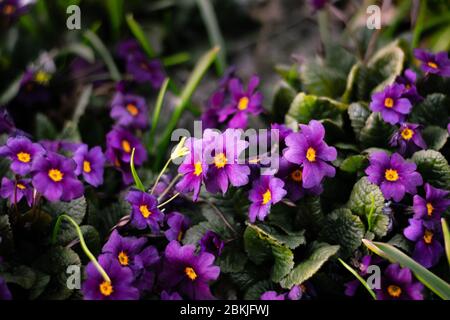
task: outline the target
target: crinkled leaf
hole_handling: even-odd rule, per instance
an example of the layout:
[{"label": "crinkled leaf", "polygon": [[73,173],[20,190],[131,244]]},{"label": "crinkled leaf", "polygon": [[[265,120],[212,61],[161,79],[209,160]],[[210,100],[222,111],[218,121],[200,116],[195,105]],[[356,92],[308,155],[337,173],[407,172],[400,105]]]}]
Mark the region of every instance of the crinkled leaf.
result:
[{"label": "crinkled leaf", "polygon": [[434,150],[422,150],[417,152],[412,156],[412,160],[416,163],[417,167],[417,171],[422,175],[423,180],[431,184],[436,187],[444,189],[450,189],[450,167],[447,161],[443,155],[439,152]]},{"label": "crinkled leaf", "polygon": [[198,245],[200,240],[207,231],[211,230],[215,231],[211,224],[208,222],[202,222],[198,224],[193,226],[187,230],[182,240],[183,244],[187,244]]},{"label": "crinkled leaf", "polygon": [[32,287],[30,291],[29,299],[32,300],[36,299],[44,292],[48,285],[50,281],[51,277],[43,272],[37,271],[36,274],[36,280]]},{"label": "crinkled leaf", "polygon": [[256,283],[249,288],[245,294],[244,299],[247,300],[260,300],[261,295],[267,291],[271,291],[274,290],[274,284],[272,281],[268,280],[263,280]]},{"label": "crinkled leaf", "polygon": [[350,104],[348,109],[348,113],[351,123],[353,130],[357,139],[360,139],[360,134],[361,130],[365,127],[367,119],[371,113],[366,103],[362,102],[356,102],[351,104]]},{"label": "crinkled leaf", "polygon": [[317,231],[321,229],[324,216],[321,205],[320,197],[314,196],[308,196],[303,198],[298,205],[298,220],[302,228],[311,229],[314,231]]},{"label": "crinkled leaf", "polygon": [[241,251],[241,249],[236,246],[227,245],[224,249],[222,253],[216,260],[216,265],[220,266],[221,273],[229,273],[242,272],[248,260],[246,255]]},{"label": "crinkled leaf", "polygon": [[355,173],[364,169],[367,165],[367,159],[368,158],[363,155],[354,155],[347,158],[340,164],[339,168],[343,171],[350,173]]},{"label": "crinkled leaf", "polygon": [[37,140],[52,140],[56,138],[58,134],[58,132],[56,128],[48,117],[41,113],[36,114],[36,126],[35,135]]},{"label": "crinkled leaf", "polygon": [[422,132],[423,139],[424,139],[427,145],[427,149],[433,149],[438,151],[443,148],[447,141],[449,135],[447,129],[444,129],[437,126],[427,126]]},{"label": "crinkled leaf", "polygon": [[410,115],[409,122],[415,123],[419,123],[423,125],[433,125],[441,127],[446,128],[448,123],[448,119],[450,115],[449,111],[450,109],[450,98],[440,93],[434,93],[426,96],[424,100],[415,106],[414,107]]},{"label": "crinkled leaf", "polygon": [[363,148],[376,147],[385,148],[389,147],[390,138],[394,132],[395,128],[387,123],[383,121],[379,113],[373,113],[367,118],[365,126],[361,129],[360,134],[360,141]]},{"label": "crinkled leaf", "polygon": [[84,196],[79,198],[68,202],[59,201],[61,202],[50,203],[48,206],[48,211],[56,217],[62,214],[65,214],[71,217],[77,224],[81,224],[87,211],[87,205],[86,200]]},{"label": "crinkled leaf", "polygon": [[7,283],[13,283],[18,285],[25,289],[29,290],[32,287],[36,280],[36,272],[31,268],[27,266],[23,265],[15,266],[3,272],[0,275]]},{"label": "crinkled leaf", "polygon": [[296,91],[289,86],[282,82],[276,90],[273,100],[272,112],[274,117],[274,122],[278,122],[283,123],[285,115],[288,111],[292,102],[296,95]]},{"label": "crinkled leaf", "polygon": [[288,247],[284,246],[272,246],[272,252],[275,262],[272,271],[271,278],[274,282],[278,282],[282,279],[291,271],[294,266],[294,255],[292,251]]}]

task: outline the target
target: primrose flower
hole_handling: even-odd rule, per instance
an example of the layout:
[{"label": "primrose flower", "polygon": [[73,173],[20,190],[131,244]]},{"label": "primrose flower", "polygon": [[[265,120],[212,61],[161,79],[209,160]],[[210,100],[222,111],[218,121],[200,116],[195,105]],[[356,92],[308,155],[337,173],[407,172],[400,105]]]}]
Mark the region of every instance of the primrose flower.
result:
[{"label": "primrose flower", "polygon": [[12,181],[5,177],[3,177],[1,183],[0,192],[0,196],[5,199],[9,199],[10,204],[16,204],[20,202],[22,198],[25,198],[29,207],[31,207],[33,202],[33,189],[31,185],[31,179],[24,179],[16,181]]},{"label": "primrose flower", "polygon": [[210,193],[216,193],[220,191],[224,194],[227,190],[229,184],[236,187],[242,186],[247,184],[249,180],[250,168],[246,165],[240,163],[240,156],[248,146],[248,142],[241,140],[241,131],[231,129],[227,129],[224,133],[220,134],[209,129],[204,131],[203,139],[205,142],[205,151],[204,156],[209,165],[207,175],[205,182],[206,188]]},{"label": "primrose flower", "polygon": [[84,191],[83,184],[77,179],[75,174],[76,164],[73,160],[69,159],[57,154],[49,152],[45,155],[41,156],[34,160],[31,171],[33,176],[32,179],[32,183],[35,189],[47,199],[52,202],[60,200],[65,201],[69,201],[81,197]]},{"label": "primrose flower", "polygon": [[[115,128],[107,134],[107,149],[110,149],[115,152],[107,152],[109,158],[113,163],[116,167],[120,167],[120,161],[124,162],[129,164],[131,160],[131,154],[134,147],[136,149],[134,157],[134,165],[141,165],[147,158],[147,154],[145,148],[139,140],[133,134],[128,131],[123,129]],[[111,155],[116,155],[118,158],[111,159]]]},{"label": "primrose flower", "polygon": [[7,157],[12,161],[10,168],[15,173],[21,175],[25,175],[29,173],[31,169],[32,163],[38,157],[45,152],[44,148],[39,144],[31,142],[28,138],[24,137],[10,137],[7,141],[5,146],[0,147],[0,156]]},{"label": "primrose flower", "polygon": [[161,292],[161,300],[170,300],[174,301],[179,300],[183,300],[182,298],[177,292],[169,293],[165,290]]},{"label": "primrose flower", "polygon": [[0,17],[2,17],[2,19],[9,19],[6,21],[12,21],[16,19],[27,12],[32,5],[37,1],[35,0],[2,0],[4,1],[0,1]]},{"label": "primrose flower", "polygon": [[243,86],[240,80],[236,78],[229,81],[229,89],[231,96],[231,103],[224,107],[219,113],[219,122],[223,123],[232,115],[233,115],[228,123],[228,128],[246,128],[248,121],[248,114],[257,115],[263,111],[262,104],[263,97],[261,93],[256,91],[256,89],[259,84],[259,77],[253,76],[250,80],[247,90],[244,90]]},{"label": "primrose flower", "polygon": [[264,221],[265,217],[269,214],[271,206],[281,201],[286,194],[287,193],[284,189],[284,182],[280,179],[272,176],[266,175],[262,175],[259,180],[254,181],[252,188],[249,193],[249,199],[252,203],[249,209],[249,218],[250,222],[254,223],[257,217],[260,221]]},{"label": "primrose flower", "polygon": [[[358,266],[357,270],[360,276],[364,277],[368,274],[367,271],[369,266],[378,264],[378,263],[382,261],[377,257],[370,255],[365,255],[358,264]],[[351,281],[344,284],[345,288],[345,295],[350,296],[354,296],[361,283],[358,279],[356,279]]]},{"label": "primrose flower", "polygon": [[155,89],[160,88],[164,80],[165,76],[164,72],[163,67],[160,61],[156,59],[150,60],[142,53],[136,53],[127,58],[126,69],[129,74],[131,74],[136,82],[141,83],[150,82],[151,86]]},{"label": "primrose flower", "polygon": [[309,4],[313,9],[315,11],[319,11],[319,10],[323,9],[328,2],[328,0],[309,0]]},{"label": "primrose flower", "polygon": [[333,161],[337,158],[337,152],[335,148],[327,145],[324,140],[325,130],[322,124],[315,120],[311,120],[308,125],[300,125],[301,131],[289,134],[286,139],[287,148],[283,150],[283,156],[290,162],[303,166],[302,177],[302,186],[308,189],[319,186],[324,177],[333,177],[335,174],[335,168],[326,162]]},{"label": "primrose flower", "polygon": [[5,280],[1,277],[0,278],[0,300],[12,300],[12,295],[9,289]]},{"label": "primrose flower", "polygon": [[378,300],[423,300],[422,290],[423,292],[423,286],[420,282],[414,281],[411,271],[407,268],[401,268],[399,264],[390,264],[385,270],[381,282],[381,289],[374,289]]},{"label": "primrose flower", "polygon": [[407,123],[403,123],[397,131],[393,135],[390,141],[390,145],[394,147],[398,147],[399,153],[403,155],[409,155],[419,150],[428,148],[426,144],[422,137],[420,130],[420,125],[416,124]]},{"label": "primrose flower", "polygon": [[139,299],[139,290],[132,285],[134,280],[133,273],[130,268],[123,268],[118,261],[108,254],[103,254],[98,257],[98,261],[109,277],[111,281],[106,281],[96,268],[92,262],[87,265],[86,270],[87,280],[83,283],[82,290],[85,300],[135,300]]},{"label": "primrose flower", "polygon": [[131,57],[136,54],[140,54],[142,52],[141,47],[137,40],[135,39],[128,39],[120,42],[117,46],[116,50],[117,54],[120,58],[125,60],[130,57]]},{"label": "primrose flower", "polygon": [[203,182],[206,177],[208,170],[208,164],[204,161],[203,156],[203,141],[200,139],[191,138],[186,141],[189,150],[189,154],[185,158],[182,163],[178,168],[178,173],[183,175],[181,180],[177,183],[176,188],[179,191],[183,193],[193,191],[193,201],[197,200]]},{"label": "primrose flower", "polygon": [[224,247],[224,243],[223,241],[218,234],[210,230],[208,230],[203,236],[200,240],[200,250],[203,252],[207,252],[212,254],[216,256],[220,256],[222,252]]},{"label": "primrose flower", "polygon": [[76,175],[82,175],[86,182],[95,187],[100,186],[103,182],[104,167],[106,159],[100,147],[95,147],[88,151],[88,145],[81,145],[77,150],[73,156],[74,162],[75,160],[77,166],[75,172]]},{"label": "primrose flower", "polygon": [[404,236],[415,243],[415,247],[412,256],[412,258],[427,268],[431,268],[437,264],[444,253],[444,249],[441,243],[442,237],[442,232],[440,226],[440,221],[428,221],[412,218],[414,219],[409,219],[409,226],[403,230]]},{"label": "primrose flower", "polygon": [[159,279],[161,286],[168,290],[172,289],[181,294],[186,295],[189,299],[196,300],[205,300],[214,299],[209,287],[209,282],[217,279],[220,273],[220,268],[213,265],[215,258],[212,254],[204,252],[195,255],[195,245],[188,245],[182,246],[176,241],[171,241],[167,246],[165,252],[165,257],[162,272]]},{"label": "primrose flower", "polygon": [[380,186],[382,193],[386,199],[393,199],[397,202],[401,201],[406,193],[416,194],[416,187],[422,185],[423,181],[421,175],[416,170],[416,165],[411,162],[405,161],[403,157],[397,153],[394,153],[391,157],[385,152],[374,152],[369,156],[370,165],[365,171],[370,182]]},{"label": "primrose flower", "polygon": [[182,214],[178,212],[173,212],[168,215],[167,216],[167,224],[170,228],[164,232],[164,233],[168,241],[176,240],[180,242],[181,242],[186,231],[189,227],[191,223],[189,218]]},{"label": "primrose flower", "polygon": [[124,94],[118,91],[113,98],[111,105],[112,108],[110,114],[111,117],[116,120],[118,125],[125,127],[129,127],[139,129],[147,129],[149,122],[148,108],[144,98],[140,96],[128,94]]},{"label": "primrose flower", "polygon": [[285,293],[279,294],[275,291],[267,291],[262,294],[260,298],[260,300],[299,300],[301,299],[303,295],[303,291],[302,286],[298,285],[294,285],[289,292]]},{"label": "primrose flower", "polygon": [[261,295],[260,300],[285,300],[285,294],[279,294],[275,291],[269,291],[265,292]]},{"label": "primrose flower", "polygon": [[445,77],[450,77],[450,61],[447,52],[443,51],[435,54],[424,50],[418,49],[414,49],[414,57],[422,62],[421,67],[422,71],[433,74],[439,75]]},{"label": "primrose flower", "polygon": [[403,74],[404,75],[397,76],[395,80],[395,83],[400,84],[404,86],[404,91],[401,96],[408,99],[412,102],[410,103],[415,103],[419,102],[423,100],[423,97],[418,93],[416,85],[417,76],[415,72],[414,71],[410,69],[406,69]]},{"label": "primrose flower", "polygon": [[105,156],[108,161],[113,164],[114,168],[119,171],[122,175],[122,179],[124,184],[128,186],[134,182],[134,180],[131,172],[130,163],[127,163],[121,160],[121,150],[116,150],[107,146],[107,148],[105,152]]},{"label": "primrose flower", "polygon": [[131,221],[131,225],[135,227],[140,230],[146,229],[148,225],[151,229],[153,233],[158,233],[160,229],[159,223],[163,221],[164,217],[163,213],[157,207],[158,203],[157,199],[153,196],[147,193],[139,191],[130,191],[125,199],[132,205]]},{"label": "primrose flower", "polygon": [[435,188],[431,185],[426,182],[424,187],[426,194],[424,199],[420,195],[415,195],[413,199],[413,204],[414,218],[419,219],[440,220],[441,216],[450,205],[450,200],[448,196],[450,192],[446,190]]},{"label": "primrose flower", "polygon": [[384,121],[393,125],[404,121],[407,114],[409,114],[412,108],[412,104],[407,98],[403,98],[402,95],[405,91],[405,86],[395,83],[386,87],[383,91],[372,94],[372,100],[370,104],[370,109],[374,112],[380,112],[382,117]]}]

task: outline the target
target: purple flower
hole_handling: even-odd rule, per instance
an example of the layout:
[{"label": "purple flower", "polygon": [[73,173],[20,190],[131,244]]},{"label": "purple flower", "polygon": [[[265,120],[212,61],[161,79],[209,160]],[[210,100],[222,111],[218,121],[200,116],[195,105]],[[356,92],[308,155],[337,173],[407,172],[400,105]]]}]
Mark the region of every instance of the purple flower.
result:
[{"label": "purple flower", "polygon": [[[362,257],[360,262],[359,263],[357,271],[362,277],[364,277],[368,274],[367,271],[368,267],[371,265],[377,264],[378,260],[377,258],[370,255],[365,255],[367,256]],[[345,288],[345,295],[350,296],[354,296],[361,283],[359,280],[356,279],[351,281],[344,284]]]},{"label": "purple flower", "polygon": [[2,17],[2,19],[9,19],[6,21],[13,21],[22,15],[26,13],[29,9],[36,1],[37,0],[2,0],[4,1],[0,1],[0,17]]},{"label": "purple flower", "polygon": [[130,191],[125,199],[132,205],[131,221],[131,225],[137,228],[137,229],[142,230],[149,226],[154,233],[158,233],[160,229],[159,223],[163,221],[164,217],[163,213],[157,207],[158,203],[157,199],[153,196],[147,193],[139,191]]},{"label": "purple flower", "polygon": [[160,61],[156,59],[150,60],[142,53],[136,53],[127,58],[126,69],[128,73],[132,75],[134,80],[139,83],[151,82],[150,83],[154,89],[160,88],[164,80],[165,76],[164,72],[163,67]]},{"label": "purple flower", "polygon": [[378,300],[423,300],[422,292],[423,290],[423,286],[420,282],[414,281],[411,271],[407,268],[401,268],[399,264],[391,264],[385,269],[384,274],[381,280],[381,288],[375,290]]},{"label": "purple flower", "polygon": [[11,166],[11,170],[15,173],[21,175],[25,175],[29,173],[31,169],[32,163],[36,158],[40,156],[45,151],[43,147],[39,144],[31,142],[28,138],[24,137],[16,137],[14,138],[9,138],[5,146],[0,147],[0,156],[7,157],[12,161]]},{"label": "purple flower", "polygon": [[435,188],[429,184],[425,182],[425,193],[426,191],[425,199],[418,195],[415,195],[413,199],[413,204],[414,218],[419,219],[440,220],[441,216],[450,205],[450,199],[447,198],[450,192],[442,189]]},{"label": "purple flower", "polygon": [[29,179],[24,179],[16,181],[10,180],[3,176],[1,183],[0,192],[0,196],[5,199],[9,199],[10,204],[16,204],[20,202],[22,198],[26,197],[25,198],[29,206],[31,207],[33,202],[33,189],[30,183],[32,181]]},{"label": "purple flower", "polygon": [[60,155],[50,152],[45,155],[41,156],[34,160],[32,167],[32,183],[35,189],[51,202],[59,200],[68,201],[81,197],[84,191],[83,185],[77,178],[75,174],[76,164],[72,159],[68,159]]},{"label": "purple flower", "polygon": [[232,79],[229,84],[229,88],[231,95],[231,102],[219,112],[219,122],[223,123],[232,115],[233,115],[228,123],[228,128],[247,128],[248,114],[256,115],[262,112],[262,103],[263,97],[261,93],[256,91],[256,89],[259,84],[259,77],[253,76],[250,80],[247,90],[244,89],[240,80],[236,78]]},{"label": "purple flower", "polygon": [[285,294],[279,294],[275,291],[269,291],[265,292],[261,295],[260,300],[285,300]]},{"label": "purple flower", "polygon": [[9,289],[5,280],[1,277],[0,278],[0,300],[12,300],[12,295]]},{"label": "purple flower", "polygon": [[370,104],[370,109],[374,112],[380,112],[383,120],[393,125],[400,122],[404,122],[406,115],[410,112],[412,108],[412,104],[407,98],[403,98],[402,95],[405,91],[405,86],[403,85],[394,83],[394,84],[385,87],[383,91],[372,94],[372,100]]},{"label": "purple flower", "polygon": [[268,214],[272,205],[277,203],[283,199],[287,192],[284,189],[284,182],[280,179],[272,176],[266,175],[262,175],[259,180],[254,181],[252,188],[249,193],[249,199],[252,203],[249,209],[249,218],[250,222],[254,223],[257,217],[262,222]]},{"label": "purple flower", "polygon": [[327,145],[324,140],[325,130],[322,124],[315,120],[311,120],[308,125],[300,125],[301,131],[289,134],[285,141],[287,146],[283,151],[284,158],[291,162],[299,165],[303,165],[302,178],[302,183],[303,187],[308,189],[319,186],[324,177],[333,177],[335,174],[335,168],[327,163],[327,161],[334,161],[337,157],[337,152],[335,148]]},{"label": "purple flower", "polygon": [[423,181],[421,175],[416,170],[416,164],[404,160],[402,156],[395,152],[391,157],[385,152],[373,152],[370,156],[370,165],[365,171],[370,182],[380,186],[382,193],[386,199],[393,199],[397,202],[401,201],[406,193],[416,194],[416,187],[422,185]]},{"label": "purple flower", "polygon": [[182,298],[177,292],[169,293],[165,290],[161,292],[161,300],[168,300],[170,301],[183,300]]},{"label": "purple flower", "polygon": [[106,281],[95,267],[91,261],[87,266],[86,269],[87,278],[82,287],[82,290],[85,300],[135,300],[139,299],[139,290],[132,285],[134,280],[133,273],[130,268],[123,268],[118,261],[108,254],[103,254],[98,257],[98,261],[105,271],[111,280],[110,282]]},{"label": "purple flower", "polygon": [[163,269],[159,279],[161,284],[164,288],[169,290],[173,289],[183,295],[186,295],[189,299],[196,300],[205,300],[214,299],[209,287],[209,282],[217,279],[220,273],[220,268],[213,265],[215,258],[211,253],[202,252],[197,255],[195,253],[195,246],[191,245],[182,246],[176,241],[171,241],[166,248]]},{"label": "purple flower", "polygon": [[130,164],[122,161],[121,158],[122,151],[111,148],[107,148],[105,152],[105,155],[109,162],[113,164],[114,168],[121,172],[122,176],[123,183],[128,186],[129,185],[133,183],[134,181],[131,171]]},{"label": "purple flower", "polygon": [[82,174],[86,182],[95,187],[100,186],[103,182],[104,167],[106,159],[100,147],[95,147],[88,151],[88,145],[83,145],[78,148],[73,157],[74,161],[75,161],[77,166],[75,172],[76,176]]},{"label": "purple flower", "polygon": [[404,86],[404,90],[401,96],[408,99],[412,102],[410,103],[415,103],[419,102],[423,100],[423,97],[418,93],[416,85],[416,81],[417,77],[416,73],[412,70],[410,69],[406,69],[403,75],[399,76],[396,77],[395,83],[400,84]]},{"label": "purple flower", "polygon": [[111,104],[112,109],[111,110],[110,116],[117,121],[117,124],[124,127],[128,127],[140,129],[147,129],[149,122],[148,108],[144,98],[140,96],[128,94],[124,94],[120,92],[117,92],[114,97]]},{"label": "purple flower", "polygon": [[328,2],[328,0],[309,0],[309,5],[314,9],[312,10],[317,11],[323,9]]},{"label": "purple flower", "polygon": [[[134,147],[136,149],[134,157],[134,165],[141,165],[147,158],[147,154],[145,148],[139,140],[128,131],[123,129],[116,128],[111,131],[107,134],[107,149],[110,149],[112,151],[107,152],[108,157],[111,162],[117,167],[121,167],[119,162],[119,166],[117,166],[119,160],[120,161],[129,164],[131,159],[131,154]],[[116,154],[117,158],[111,160],[112,156]]]},{"label": "purple flower", "polygon": [[303,290],[301,286],[297,285],[294,285],[287,294],[288,300],[299,300],[301,299],[303,294]]},{"label": "purple flower", "polygon": [[223,194],[227,191],[229,183],[233,186],[237,187],[242,186],[247,184],[249,180],[250,169],[247,165],[241,164],[240,156],[248,146],[248,142],[241,140],[241,131],[232,129],[227,129],[224,133],[220,134],[207,128],[205,131],[203,138],[205,142],[205,151],[204,155],[205,159],[209,165],[207,175],[205,182],[206,188],[209,192],[214,193],[221,191]]},{"label": "purple flower", "polygon": [[412,256],[412,258],[427,268],[431,268],[437,264],[444,253],[444,249],[440,241],[442,237],[439,221],[426,221],[414,218],[409,220],[409,226],[403,230],[406,238],[416,243]]},{"label": "purple flower", "polygon": [[418,49],[414,49],[414,56],[422,62],[421,68],[424,72],[439,75],[445,77],[450,77],[450,61],[447,52],[443,51],[435,54],[424,50]]},{"label": "purple flower", "polygon": [[191,223],[189,218],[182,214],[177,212],[173,212],[166,216],[168,217],[167,222],[169,229],[164,232],[164,233],[166,237],[169,241],[176,240],[180,242],[181,242],[182,238],[183,238],[184,234],[189,227]]},{"label": "purple flower", "polygon": [[210,253],[216,256],[220,256],[223,250],[224,246],[224,242],[223,242],[218,234],[210,230],[208,230],[203,236],[200,240],[200,247],[202,252],[205,252]]},{"label": "purple flower", "polygon": [[399,153],[403,155],[409,155],[421,149],[426,149],[427,146],[421,135],[420,128],[421,127],[419,124],[403,123],[397,131],[393,135],[390,141],[390,145],[394,147],[398,147]]},{"label": "purple flower", "polygon": [[136,54],[140,54],[142,53],[140,45],[135,39],[129,39],[122,41],[118,44],[117,49],[117,54],[120,58],[125,60],[130,57],[131,57]]}]

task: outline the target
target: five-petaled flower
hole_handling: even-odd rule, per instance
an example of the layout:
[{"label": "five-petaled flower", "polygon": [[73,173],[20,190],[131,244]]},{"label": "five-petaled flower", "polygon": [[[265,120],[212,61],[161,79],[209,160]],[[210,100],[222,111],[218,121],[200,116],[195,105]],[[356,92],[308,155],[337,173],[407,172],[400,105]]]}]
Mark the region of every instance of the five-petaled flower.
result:
[{"label": "five-petaled flower", "polygon": [[284,188],[284,182],[280,179],[273,176],[267,175],[262,175],[259,179],[254,182],[252,188],[249,193],[249,199],[252,203],[249,209],[249,218],[250,222],[254,223],[257,217],[261,221],[263,221],[270,211],[271,206],[277,203],[283,199],[287,192]]},{"label": "five-petaled flower", "polygon": [[163,221],[164,217],[163,213],[158,209],[158,201],[154,196],[144,192],[138,191],[133,190],[128,193],[126,200],[130,203],[132,207],[131,220],[131,225],[140,230],[146,229],[147,227],[151,228],[152,232],[158,233],[160,229],[160,225],[159,224]]},{"label": "five-petaled flower", "polygon": [[385,87],[383,91],[372,94],[372,100],[370,104],[370,109],[374,112],[380,112],[383,120],[393,125],[402,122],[406,119],[406,115],[410,113],[412,106],[411,102],[407,98],[401,97],[405,91],[405,85],[395,83],[386,87]]},{"label": "five-petaled flower", "polygon": [[117,121],[117,124],[121,126],[139,129],[146,129],[149,123],[148,108],[144,98],[140,96],[128,94],[125,94],[121,92],[117,92],[114,97],[111,103],[111,109],[110,116]]},{"label": "five-petaled flower", "polygon": [[95,187],[100,186],[103,182],[104,167],[106,159],[100,147],[95,147],[88,151],[88,145],[81,145],[76,151],[73,156],[73,158],[77,165],[75,172],[78,175],[82,175],[85,181],[91,185]]},{"label": "five-petaled flower", "polygon": [[414,56],[422,62],[421,68],[424,72],[439,75],[445,77],[450,77],[450,61],[447,52],[443,51],[435,54],[421,49],[414,49]]},{"label": "five-petaled flower", "polygon": [[10,137],[4,146],[0,147],[0,156],[8,157],[11,161],[10,169],[15,173],[23,176],[29,173],[31,169],[33,161],[46,151],[44,149],[40,144],[31,142],[28,138],[24,137]]},{"label": "five-petaled flower", "polygon": [[390,264],[385,270],[381,280],[381,288],[374,290],[378,300],[423,300],[422,290],[423,292],[423,285],[419,282],[415,281],[411,272],[408,268],[401,268],[399,264]]}]

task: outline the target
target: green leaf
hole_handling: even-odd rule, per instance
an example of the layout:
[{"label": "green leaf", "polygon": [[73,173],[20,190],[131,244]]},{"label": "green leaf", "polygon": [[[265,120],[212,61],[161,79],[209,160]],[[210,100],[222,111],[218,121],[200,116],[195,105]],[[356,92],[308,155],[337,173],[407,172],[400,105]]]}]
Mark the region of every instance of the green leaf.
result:
[{"label": "green leaf", "polygon": [[266,291],[270,291],[274,289],[274,285],[272,281],[268,280],[263,280],[254,284],[249,288],[245,294],[244,299],[245,300],[260,300],[261,295]]},{"label": "green leaf", "polygon": [[[48,211],[53,214],[54,217],[58,217],[59,215],[64,214],[70,216],[77,224],[81,224],[84,218],[87,211],[87,204],[84,196],[77,199],[73,200],[69,202],[63,202],[63,201],[51,203],[48,204]],[[63,221],[62,227],[64,228],[64,222]]]},{"label": "green leaf", "polygon": [[0,274],[3,279],[8,283],[13,283],[18,285],[25,289],[29,290],[32,287],[36,280],[36,272],[31,268],[24,265],[14,266],[15,267],[7,268],[10,269]]},{"label": "green leaf", "polygon": [[366,156],[362,155],[354,155],[349,157],[348,157],[341,163],[339,167],[342,171],[350,173],[355,173],[359,171],[362,171],[367,165],[368,161]]},{"label": "green leaf", "polygon": [[162,162],[162,160],[166,153],[172,133],[176,126],[180,118],[190,101],[192,95],[198,86],[201,80],[213,62],[215,60],[220,49],[216,47],[204,54],[197,63],[181,93],[179,102],[173,111],[172,115],[161,138],[161,140],[158,146],[157,158],[154,166],[159,167]]},{"label": "green leaf", "polygon": [[321,244],[317,246],[307,259],[301,262],[290,272],[288,276],[283,279],[280,283],[281,287],[288,289],[292,288],[292,286],[301,284],[313,276],[322,266],[325,262],[329,260],[332,256],[336,254],[339,249],[339,245],[330,245],[325,243],[321,243]]},{"label": "green leaf", "polygon": [[284,120],[285,115],[288,111],[292,102],[296,95],[296,91],[286,84],[287,83],[281,82],[275,92],[273,100],[272,112],[274,117],[274,121],[282,123]]},{"label": "green leaf", "polygon": [[417,279],[429,289],[444,300],[450,300],[450,285],[440,278],[419,264],[399,250],[389,244],[378,242],[372,242],[368,240],[363,240],[364,244],[372,251],[378,255],[394,263],[399,263],[401,266],[409,268],[414,274]]},{"label": "green leaf", "polygon": [[145,193],[146,191],[145,187],[142,182],[137,173],[135,168],[134,161],[135,148],[133,148],[131,156],[130,165],[131,171],[136,188],[141,191]]},{"label": "green leaf", "polygon": [[57,130],[50,119],[42,113],[38,113],[36,116],[36,127],[35,134],[37,139],[40,140],[52,140],[56,138],[58,134]]},{"label": "green leaf", "polygon": [[444,239],[445,245],[445,250],[447,258],[447,261],[450,267],[450,232],[447,224],[445,219],[443,218],[441,218],[441,222]]},{"label": "green leaf", "polygon": [[368,230],[374,233],[378,237],[383,237],[388,232],[389,217],[383,213],[383,210],[385,199],[379,187],[369,182],[368,177],[363,177],[355,184],[351,193],[347,206],[353,213],[361,217],[365,217],[367,222]]},{"label": "green leaf", "polygon": [[30,300],[34,300],[36,299],[44,292],[48,285],[51,279],[51,277],[43,272],[37,271],[36,274],[36,279],[33,285],[30,289],[30,293],[29,298]]},{"label": "green leaf", "polygon": [[309,62],[304,65],[303,71],[301,74],[301,81],[306,91],[312,94],[317,95],[331,97],[339,97],[343,93],[345,89],[346,73],[326,65],[320,62]]},{"label": "green leaf", "polygon": [[198,245],[200,240],[207,231],[211,230],[215,231],[214,229],[209,222],[202,222],[198,224],[193,226],[187,230],[182,240],[183,244],[187,244]]},{"label": "green leaf", "polygon": [[246,264],[248,260],[246,255],[242,252],[240,247],[229,245],[224,247],[224,249],[221,255],[216,259],[216,263],[220,268],[221,273],[232,273],[239,272],[243,271]]},{"label": "green leaf", "polygon": [[361,131],[365,126],[368,118],[371,113],[367,105],[367,103],[361,102],[356,102],[349,105],[348,112],[352,127],[356,137],[359,141]]},{"label": "green leaf", "polygon": [[109,0],[105,2],[107,10],[109,14],[110,22],[112,31],[115,38],[117,38],[119,34],[123,18],[123,13],[122,15],[124,4],[124,0]]},{"label": "green leaf", "polygon": [[292,251],[288,248],[284,246],[272,246],[272,253],[275,261],[272,272],[271,277],[272,281],[277,282],[281,281],[292,269],[294,266],[294,255]]},{"label": "green leaf", "polygon": [[341,259],[339,257],[338,261],[339,260],[343,266],[355,276],[366,289],[372,297],[375,301],[376,299],[376,295],[374,292],[363,278],[351,267]]},{"label": "green leaf", "polygon": [[379,113],[372,113],[367,119],[364,127],[361,129],[359,138],[362,146],[364,148],[374,147],[387,148],[389,147],[390,138],[394,132],[395,128],[387,123],[383,121]]},{"label": "green leaf", "polygon": [[9,86],[0,95],[0,105],[5,105],[15,97],[19,91],[21,86],[20,86],[23,75],[24,74],[20,74],[12,81],[11,81]]},{"label": "green leaf", "polygon": [[132,14],[127,14],[126,16],[126,20],[129,27],[132,33],[143,49],[149,58],[154,58],[155,56],[155,52],[146,35],[144,31],[137,21],[134,18]]},{"label": "green leaf", "polygon": [[323,219],[324,221],[324,216],[321,204],[320,197],[314,196],[308,196],[303,198],[301,202],[298,205],[298,220],[302,228],[309,229],[315,232],[319,231],[322,227]]},{"label": "green leaf", "polygon": [[448,123],[448,119],[450,115],[449,111],[450,109],[450,98],[443,94],[439,93],[434,93],[425,97],[425,99],[414,107],[410,115],[410,122],[415,123],[419,123],[423,125],[433,125],[441,127],[446,128]]},{"label": "green leaf", "polygon": [[0,248],[0,254],[3,255],[13,249],[14,242],[13,241],[13,234],[11,226],[9,219],[9,217],[7,214],[3,214],[1,215],[0,216],[0,233],[1,237]]},{"label": "green leaf", "polygon": [[301,86],[300,79],[299,68],[298,64],[293,64],[292,66],[280,65],[276,65],[275,68],[276,73],[294,90],[300,90]]},{"label": "green leaf", "polygon": [[76,55],[82,58],[88,62],[92,64],[95,62],[95,56],[94,52],[91,47],[81,43],[78,43],[74,42],[76,43],[71,43],[66,46],[62,48],[57,52],[57,56],[72,55]]},{"label": "green leaf", "polygon": [[344,208],[340,208],[335,210],[326,216],[322,230],[320,235],[323,240],[331,244],[336,244],[340,245],[340,253],[342,257],[349,257],[360,245],[365,233],[365,228],[359,217],[355,215],[348,209]]},{"label": "green leaf", "polygon": [[147,148],[149,153],[151,152],[154,144],[155,135],[157,128],[162,107],[169,83],[170,83],[170,79],[166,78],[163,83],[160,89],[157,99],[155,107],[153,113],[151,121],[151,127],[149,135],[148,148]]},{"label": "green leaf", "polygon": [[332,120],[342,126],[342,112],[348,107],[346,105],[334,100],[324,97],[319,97],[312,95],[307,95],[301,91],[295,98],[291,105],[285,118],[285,122],[289,127],[293,123],[309,123],[310,120],[319,120],[328,119]]},{"label": "green leaf", "polygon": [[413,154],[412,159],[417,165],[417,170],[422,176],[423,180],[431,184],[436,187],[448,190],[450,187],[450,167],[446,159],[440,152],[432,150],[422,150]]},{"label": "green leaf", "polygon": [[422,132],[422,136],[426,143],[428,149],[433,149],[438,151],[443,148],[447,141],[449,135],[447,130],[439,127],[437,126],[427,126]]}]

